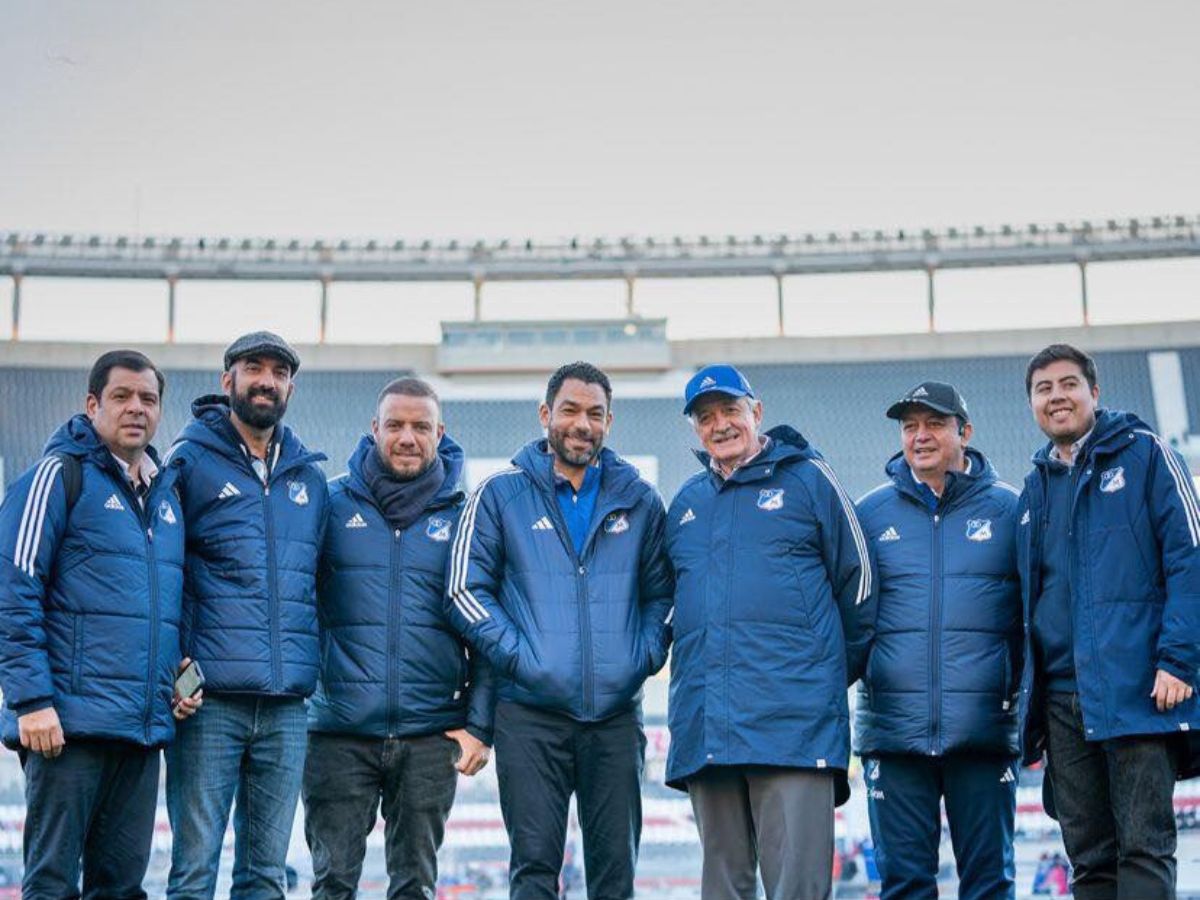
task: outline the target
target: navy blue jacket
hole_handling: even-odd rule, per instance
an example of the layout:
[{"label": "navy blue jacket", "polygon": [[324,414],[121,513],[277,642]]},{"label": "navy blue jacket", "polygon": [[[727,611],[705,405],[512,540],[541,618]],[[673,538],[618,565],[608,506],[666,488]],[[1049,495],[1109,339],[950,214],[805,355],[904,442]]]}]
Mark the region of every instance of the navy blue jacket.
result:
[{"label": "navy blue jacket", "polygon": [[857,504],[859,519],[876,553],[879,581],[875,638],[858,697],[855,742],[859,754],[897,753],[935,755],[969,750],[1017,755],[1017,702],[1023,633],[1016,545],[1018,490],[998,480],[994,469],[980,452],[968,448],[969,473],[948,473],[936,511],[925,505],[904,455],[898,452],[885,467],[891,480],[863,497]]},{"label": "navy blue jacket", "polygon": [[[1194,731],[1200,724],[1196,695],[1168,712],[1158,712],[1151,696],[1156,670],[1161,668],[1196,688],[1200,653],[1200,506],[1184,460],[1133,414],[1101,409],[1092,433],[1076,460],[1077,480],[1070,517],[1071,537],[1068,560],[1075,671],[1086,739],[1096,741],[1125,736]],[[1050,444],[1035,454],[1022,497],[1018,548],[1022,580],[1027,659],[1034,660],[1031,625],[1039,588],[1041,534],[1046,517],[1045,488]],[[1026,665],[1022,685],[1023,750],[1030,763],[1040,757],[1044,735],[1038,665]]]},{"label": "navy blue jacket", "polygon": [[[117,739],[147,746],[166,744],[175,734],[170,705],[176,671],[181,658],[179,628],[183,580],[184,534],[182,515],[169,472],[159,473],[142,509],[120,467],[84,415],[74,416],[52,436],[43,458],[12,485],[0,510],[0,685],[4,691],[3,738],[11,748],[19,745],[17,716],[54,706],[67,738]],[[72,456],[79,464],[79,495],[68,511],[61,456]]]},{"label": "navy blue jacket", "polygon": [[374,737],[410,737],[466,727],[476,738],[491,744],[492,700],[491,682],[486,665],[473,666],[462,641],[446,618],[443,600],[450,540],[465,497],[458,488],[464,457],[460,446],[444,435],[438,449],[446,472],[441,488],[411,525],[401,531],[390,525],[363,476],[363,460],[377,449],[373,438],[365,435],[348,461],[348,472],[331,481],[329,510],[318,581],[321,634],[321,678],[309,708],[309,730]]},{"label": "navy blue jacket", "polygon": [[288,426],[277,425],[269,483],[264,487],[231,427],[227,398],[208,395],[193,403],[193,416],[169,455],[168,466],[177,472],[179,490],[187,521],[187,553],[183,624],[184,653],[199,662],[207,678],[207,692],[306,697],[315,689],[318,669],[318,626],[316,606],[316,573],[328,495],[327,481],[317,464],[325,455],[308,452]]},{"label": "navy blue jacket", "polygon": [[638,476],[637,469],[606,448],[601,453],[601,484],[591,527],[582,554],[576,554],[554,493],[553,457],[543,439],[525,446],[513,459],[514,466],[485,478],[468,498],[453,544],[447,590],[447,609],[454,625],[492,664],[499,699],[559,711],[579,721],[600,721],[639,703],[643,681],[664,665],[670,640],[671,573],[663,542],[664,509],[656,489]]},{"label": "navy blue jacket", "polygon": [[852,503],[819,453],[795,430],[782,425],[767,432],[771,445],[725,480],[711,471],[708,454],[697,453],[705,468],[685,482],[669,508],[667,542],[677,581],[669,711],[670,743],[666,781],[677,788],[709,765],[760,765],[839,770],[838,803],[848,796],[845,780],[850,748],[847,687],[862,675],[874,626],[875,604],[873,561]]}]

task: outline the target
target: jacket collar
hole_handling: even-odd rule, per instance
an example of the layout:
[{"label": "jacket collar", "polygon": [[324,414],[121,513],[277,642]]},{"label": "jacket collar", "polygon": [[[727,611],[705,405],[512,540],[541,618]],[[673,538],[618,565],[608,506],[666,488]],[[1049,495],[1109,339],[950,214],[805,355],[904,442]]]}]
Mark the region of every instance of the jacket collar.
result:
[{"label": "jacket collar", "polygon": [[[1128,442],[1127,435],[1134,430],[1151,430],[1136,414],[1123,411],[1098,408],[1096,414],[1096,420],[1092,430],[1077,454],[1074,462],[1076,466],[1090,458],[1109,454]],[[1053,462],[1062,465],[1050,455],[1054,443],[1048,442],[1033,455],[1032,462],[1037,469],[1044,469]]]},{"label": "jacket collar", "polygon": [[[970,464],[970,470],[965,472],[947,472],[942,494],[939,499],[939,505],[946,506],[959,502],[994,484],[998,476],[991,463],[982,452],[969,446],[965,452]],[[901,450],[891,457],[885,467],[885,471],[898,492],[920,503],[924,502],[917,482]]]},{"label": "jacket collar", "polygon": [[[228,398],[222,395],[204,395],[192,403],[193,418],[185,427],[177,440],[194,442],[250,468],[244,446],[229,418],[230,407]],[[272,479],[280,472],[308,463],[322,461],[328,458],[322,453],[309,451],[287,424],[280,423],[276,426],[272,441],[277,448],[272,454],[277,454],[271,468]]]},{"label": "jacket collar", "polygon": [[[431,511],[453,505],[464,497],[459,487],[465,458],[464,450],[447,434],[443,434],[437,451],[442,460],[446,475],[439,490],[426,505],[426,510]],[[367,454],[376,452],[376,442],[371,434],[363,434],[347,462],[346,482],[348,489],[363,499],[378,505],[365,479],[363,472],[363,462]]]},{"label": "jacket collar", "polygon": [[[638,497],[641,480],[638,469],[607,447],[602,447],[600,455],[601,479],[599,495],[597,499],[597,510],[612,504],[633,504]],[[542,492],[553,501],[555,489],[553,455],[546,439],[542,438],[525,445],[512,459],[513,464],[525,472]]]},{"label": "jacket collar", "polygon": [[704,468],[710,472],[710,477],[720,483],[745,483],[768,477],[778,464],[786,464],[796,460],[821,458],[820,453],[795,429],[786,425],[779,425],[768,430],[762,434],[769,439],[767,445],[748,462],[734,470],[727,479],[712,471],[712,458],[706,451],[698,449],[693,452]]}]

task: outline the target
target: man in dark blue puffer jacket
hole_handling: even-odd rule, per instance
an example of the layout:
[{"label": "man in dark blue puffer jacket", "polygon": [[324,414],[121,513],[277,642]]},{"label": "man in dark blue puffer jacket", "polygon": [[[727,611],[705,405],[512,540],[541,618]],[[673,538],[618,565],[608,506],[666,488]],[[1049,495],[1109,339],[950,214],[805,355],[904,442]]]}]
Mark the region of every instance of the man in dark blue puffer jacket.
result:
[{"label": "man in dark blue puffer jacket", "polygon": [[1135,897],[1156,900],[1175,897],[1176,831],[1173,802],[1180,741],[1200,728],[1196,689],[1200,664],[1200,505],[1184,459],[1134,414],[1100,408],[1095,361],[1074,346],[1056,343],[1039,352],[1028,364],[1025,386],[1035,420],[1050,441],[1033,456],[1034,467],[1025,480],[1018,540],[1028,656],[1022,687],[1022,747],[1027,763],[1048,756],[1043,792],[1061,824],[1064,844],[1072,864],[1072,892],[1079,898]]},{"label": "man in dark blue puffer jacket", "polygon": [[385,855],[390,880],[388,897],[422,900],[437,893],[437,854],[455,793],[458,772],[473,776],[487,764],[492,727],[492,695],[488,669],[478,656],[469,659],[462,640],[447,621],[443,600],[450,540],[464,500],[458,486],[464,461],[462,449],[445,433],[436,392],[420,378],[400,378],[383,387],[369,435],[363,437],[348,463],[348,473],[333,480],[318,583],[322,644],[320,680],[309,710],[309,740],[303,788],[306,834],[314,865],[313,897],[322,900],[355,897],[367,842],[380,807],[386,824]]},{"label": "man in dark blue puffer jacket", "polygon": [[318,667],[316,573],[328,494],[326,479],[316,463],[326,457],[308,451],[282,422],[300,360],[282,338],[264,331],[239,337],[226,351],[221,395],[201,397],[193,405],[193,415],[166,463],[175,475],[187,521],[187,552],[182,637],[185,652],[204,667],[208,699],[204,712],[188,721],[167,753],[167,805],[174,835],[168,897],[211,898],[215,890],[221,848],[231,806],[236,798],[233,897],[281,897],[286,889],[286,855],[301,784],[307,732],[304,700],[315,689]]},{"label": "man in dark blue puffer jacket", "polygon": [[887,417],[900,420],[901,450],[886,465],[890,480],[858,501],[858,514],[878,560],[879,600],[875,639],[858,696],[856,750],[863,756],[871,824],[884,900],[936,900],[943,797],[959,874],[959,896],[965,900],[996,900],[1015,896],[1013,837],[1018,765],[1016,702],[1022,643],[1021,606],[1015,542],[1018,490],[1000,481],[985,456],[968,445],[973,431],[965,401],[952,385],[928,380],[914,387],[887,410]]},{"label": "man in dark blue puffer jacket", "polygon": [[491,663],[497,680],[495,737],[502,810],[511,842],[510,887],[513,898],[555,898],[563,860],[570,795],[576,793],[582,830],[589,897],[630,898],[641,830],[640,786],[645,748],[640,702],[642,683],[665,663],[670,637],[671,572],[663,541],[664,513],[660,497],[631,465],[603,446],[612,418],[608,376],[585,362],[560,367],[550,379],[539,415],[548,437],[525,446],[513,460],[514,465],[481,481],[466,504],[452,548],[447,604],[453,623]]},{"label": "man in dark blue puffer jacket", "polygon": [[712,365],[699,370],[686,385],[684,410],[705,450],[696,454],[704,468],[686,481],[670,505],[667,541],[677,581],[669,713],[668,784],[689,792],[703,848],[702,898],[754,898],[759,870],[768,898],[826,898],[831,897],[835,807],[849,798],[846,776],[850,747],[847,688],[862,675],[873,631],[875,608],[873,561],[854,509],[828,463],[796,430],[782,425],[760,434],[763,408],[745,377],[730,365]]},{"label": "man in dark blue puffer jacket", "polygon": [[[0,684],[4,691],[3,730],[5,744],[19,752],[26,779],[23,897],[35,900],[80,896],[80,873],[83,897],[144,898],[141,886],[151,851],[158,785],[159,748],[173,738],[173,685],[181,660],[179,632],[185,531],[171,473],[160,473],[151,441],[160,420],[164,377],[143,354],[122,349],[101,355],[90,372],[85,414],[73,417],[53,435],[41,460],[13,484],[0,510]],[[174,705],[174,717],[190,715],[200,703],[197,696]]]}]

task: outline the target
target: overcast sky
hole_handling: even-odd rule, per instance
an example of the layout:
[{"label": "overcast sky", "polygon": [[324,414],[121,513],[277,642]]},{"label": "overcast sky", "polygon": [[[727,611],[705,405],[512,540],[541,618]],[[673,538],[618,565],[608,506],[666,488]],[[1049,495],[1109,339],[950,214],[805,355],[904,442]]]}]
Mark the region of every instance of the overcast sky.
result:
[{"label": "overcast sky", "polygon": [[[1200,3],[1010,3],[603,2],[129,2],[113,3],[5,0],[0,13],[0,229],[198,235],[542,238],[943,226],[1200,212],[1200,68],[1196,64]],[[165,320],[162,284],[27,282],[23,337],[157,338]],[[939,287],[940,327],[966,328],[1078,321],[1077,272],[1066,268],[946,273]],[[919,275],[788,279],[788,330],[798,333],[924,328],[924,281]],[[180,287],[180,337],[219,340],[242,327],[269,324],[300,340],[315,337],[316,286],[193,284]],[[341,340],[435,339],[437,319],[469,316],[468,286],[334,286],[331,337]],[[670,316],[672,335],[772,332],[775,286],[766,280],[639,283],[639,310]],[[1195,317],[1200,309],[1200,262],[1093,266],[1092,287],[1096,321]],[[623,284],[489,285],[483,310],[488,317],[620,314]]]}]

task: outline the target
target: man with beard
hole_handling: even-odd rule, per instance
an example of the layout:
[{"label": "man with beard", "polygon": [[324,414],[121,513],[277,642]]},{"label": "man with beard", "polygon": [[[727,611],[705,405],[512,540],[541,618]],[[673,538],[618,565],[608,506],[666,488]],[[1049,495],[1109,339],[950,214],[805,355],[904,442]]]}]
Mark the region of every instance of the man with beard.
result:
[{"label": "man with beard", "polygon": [[468,499],[453,542],[446,603],[452,622],[491,664],[498,680],[495,737],[501,805],[511,845],[510,891],[513,898],[555,898],[564,854],[569,799],[575,793],[582,832],[589,897],[631,898],[641,827],[640,789],[645,747],[640,704],[642,682],[664,664],[670,640],[672,578],[664,547],[664,512],[661,498],[633,467],[603,445],[612,423],[610,382],[604,372],[579,361],[559,368],[550,379],[538,414],[548,437],[529,444],[514,457],[514,465],[483,480]]},{"label": "man with beard", "polygon": [[1055,809],[1072,867],[1072,893],[1078,898],[1174,898],[1176,874],[1176,827],[1172,797],[1176,775],[1176,736],[1200,727],[1195,691],[1200,660],[1200,506],[1183,458],[1132,413],[1100,408],[1097,369],[1091,357],[1070,345],[1054,344],[1037,353],[1028,364],[1025,386],[1035,421],[1049,440],[1035,455],[1021,498],[1017,545],[1025,611],[1027,663],[1022,684],[1023,750],[1027,764],[1047,753],[1046,808]]},{"label": "man with beard", "polygon": [[21,896],[34,900],[79,897],[82,869],[82,897],[145,898],[141,887],[151,852],[158,786],[159,750],[174,735],[174,721],[196,711],[200,698],[173,699],[174,678],[181,660],[179,634],[184,538],[181,514],[170,472],[161,473],[151,441],[160,421],[164,377],[146,356],[130,349],[102,354],[90,371],[85,413],[72,417],[51,437],[44,456],[13,484],[0,510],[0,682],[4,690],[3,733],[5,745],[18,751],[25,777],[24,874]]},{"label": "man with beard", "polygon": [[187,522],[187,548],[182,639],[186,654],[200,663],[207,680],[205,713],[188,721],[167,753],[167,804],[173,832],[172,863],[167,892],[170,898],[211,898],[215,890],[221,848],[231,806],[236,798],[232,897],[283,897],[286,887],[285,861],[303,769],[306,729],[305,699],[316,688],[318,662],[316,570],[327,501],[326,479],[316,463],[326,457],[307,451],[293,432],[280,423],[293,391],[299,356],[282,338],[265,331],[239,337],[225,352],[222,395],[200,397],[193,405],[193,416],[169,457]]},{"label": "man with beard", "polygon": [[464,500],[458,486],[465,455],[445,432],[435,391],[419,378],[401,378],[386,384],[379,396],[370,435],[363,437],[348,462],[348,473],[331,481],[329,514],[318,581],[323,649],[319,683],[309,710],[309,739],[303,786],[306,835],[313,858],[315,900],[356,897],[367,841],[382,801],[390,898],[425,898],[437,893],[437,853],[455,794],[458,772],[473,776],[487,764],[491,739],[492,695],[486,667],[467,657],[462,640],[446,619],[443,598],[450,537]]}]

